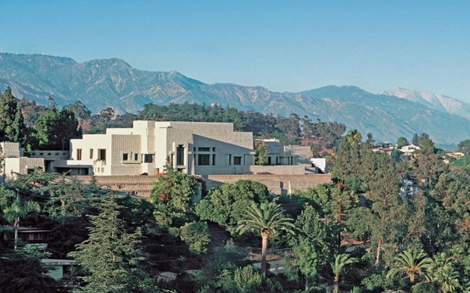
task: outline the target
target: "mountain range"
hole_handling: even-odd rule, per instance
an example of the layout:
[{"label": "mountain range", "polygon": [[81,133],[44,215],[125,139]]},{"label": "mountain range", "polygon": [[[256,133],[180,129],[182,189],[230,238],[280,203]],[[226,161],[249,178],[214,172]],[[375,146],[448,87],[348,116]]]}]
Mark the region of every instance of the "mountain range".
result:
[{"label": "mountain range", "polygon": [[455,147],[458,142],[470,138],[470,105],[444,95],[408,90],[396,87],[377,94],[370,93],[354,86],[329,86],[296,93],[282,92],[273,92],[263,87],[247,86],[225,83],[207,84],[174,71],[168,72],[154,72],[135,69],[121,59],[102,59],[79,63],[70,58],[33,54],[22,54],[0,53],[0,91],[10,86],[16,97],[34,100],[38,103],[48,105],[50,96],[61,106],[80,100],[95,113],[107,107],[113,107],[116,113],[137,113],[145,104],[152,103],[158,104],[183,103],[213,104],[234,107],[240,110],[276,114],[287,116],[293,112],[301,116],[307,115],[311,120],[336,121],[346,124],[349,129],[355,128],[363,134],[372,133],[377,142],[396,142],[398,137],[403,136],[411,140],[414,133],[428,133],[437,145],[447,148]]}]

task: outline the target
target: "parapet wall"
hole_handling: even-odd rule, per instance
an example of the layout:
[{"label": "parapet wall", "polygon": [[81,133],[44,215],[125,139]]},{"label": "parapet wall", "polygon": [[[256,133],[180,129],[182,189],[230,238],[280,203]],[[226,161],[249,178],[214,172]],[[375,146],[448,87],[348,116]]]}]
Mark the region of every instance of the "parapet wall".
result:
[{"label": "parapet wall", "polygon": [[[204,178],[207,190],[221,185],[224,183],[234,183],[239,180],[254,180],[266,185],[269,191],[274,194],[289,194],[297,190],[305,191],[308,187],[313,187],[319,184],[331,182],[331,174],[309,174],[307,175],[210,175]],[[96,185],[102,188],[108,188],[117,192],[123,192],[135,195],[144,198],[149,198],[151,190],[157,181],[159,177],[147,175],[148,176],[95,176],[94,178]],[[90,183],[92,176],[73,176],[78,180],[84,183]]]},{"label": "parapet wall", "polygon": [[253,180],[266,185],[269,191],[274,194],[289,194],[297,190],[306,191],[309,187],[313,187],[319,184],[331,182],[331,174],[308,174],[306,175],[208,175],[206,181],[206,188],[208,189],[216,187],[224,183],[234,183],[239,180]]}]

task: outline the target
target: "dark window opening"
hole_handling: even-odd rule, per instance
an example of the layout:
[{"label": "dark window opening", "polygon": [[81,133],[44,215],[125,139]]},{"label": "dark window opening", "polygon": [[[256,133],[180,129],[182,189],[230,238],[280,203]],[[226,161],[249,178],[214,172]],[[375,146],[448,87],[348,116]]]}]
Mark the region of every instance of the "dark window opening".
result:
[{"label": "dark window opening", "polygon": [[212,154],[212,165],[216,165],[216,155],[214,154]]},{"label": "dark window opening", "polygon": [[151,154],[145,154],[143,155],[144,163],[152,163],[153,161],[153,155]]},{"label": "dark window opening", "polygon": [[129,157],[128,153],[123,153],[122,159],[123,161],[127,161],[129,158]]},{"label": "dark window opening", "polygon": [[82,149],[77,149],[77,160],[82,160]]},{"label": "dark window opening", "polygon": [[100,160],[105,161],[106,159],[106,149],[99,149],[98,152],[98,160]]},{"label": "dark window opening", "polygon": [[198,157],[198,165],[204,166],[209,165],[210,165],[210,155],[208,154],[199,154]]},{"label": "dark window opening", "polygon": [[184,146],[182,145],[178,145],[176,149],[176,160],[177,160],[176,164],[179,165],[184,165]]},{"label": "dark window opening", "polygon": [[134,154],[134,160],[137,161],[139,160],[139,154]]},{"label": "dark window opening", "polygon": [[205,152],[209,152],[210,151],[210,147],[200,147],[199,146],[198,151]]},{"label": "dark window opening", "polygon": [[234,165],[241,165],[242,157],[240,156],[234,156]]}]

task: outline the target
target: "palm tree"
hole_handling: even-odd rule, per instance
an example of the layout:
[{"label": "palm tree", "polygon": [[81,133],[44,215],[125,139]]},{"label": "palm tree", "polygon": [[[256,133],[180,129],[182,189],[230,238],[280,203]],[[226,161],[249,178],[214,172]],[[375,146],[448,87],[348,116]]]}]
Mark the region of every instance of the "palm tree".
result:
[{"label": "palm tree", "polygon": [[38,203],[33,201],[21,201],[18,191],[16,193],[16,197],[14,192],[5,188],[3,185],[0,189],[0,207],[2,214],[3,218],[9,223],[13,224],[14,230],[14,249],[17,250],[18,238],[18,231],[19,227],[20,219],[26,215],[31,212],[40,212],[40,207]]},{"label": "palm tree", "polygon": [[427,278],[428,280],[437,284],[438,288],[438,292],[449,293],[454,292],[460,287],[459,280],[459,274],[455,269],[451,260],[444,252],[442,252],[436,255],[435,255],[430,266],[429,265],[428,272],[429,274]]},{"label": "palm tree", "polygon": [[349,254],[337,254],[334,259],[334,262],[331,262],[330,265],[332,269],[334,276],[334,292],[339,292],[339,281],[340,275],[344,267],[344,266],[357,262],[357,258],[351,258]]},{"label": "palm tree", "polygon": [[408,249],[398,254],[394,259],[394,265],[386,275],[387,278],[392,278],[398,275],[406,275],[410,282],[412,284],[414,283],[417,276],[422,276],[426,277],[427,269],[431,266],[432,262],[431,258],[427,257],[423,250],[412,249]]},{"label": "palm tree", "polygon": [[248,207],[242,219],[238,222],[238,226],[236,230],[238,233],[242,234],[248,231],[259,232],[262,238],[262,249],[261,270],[263,274],[265,273],[267,268],[266,257],[268,238],[273,237],[281,230],[291,233],[293,233],[295,226],[292,219],[283,214],[284,210],[280,205],[274,202],[264,202],[259,205],[254,204]]}]

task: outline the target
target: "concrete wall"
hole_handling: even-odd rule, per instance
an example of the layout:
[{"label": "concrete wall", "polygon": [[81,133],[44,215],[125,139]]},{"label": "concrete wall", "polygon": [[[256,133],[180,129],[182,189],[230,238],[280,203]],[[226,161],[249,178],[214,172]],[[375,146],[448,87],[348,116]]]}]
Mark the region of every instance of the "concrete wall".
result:
[{"label": "concrete wall", "polygon": [[278,175],[304,175],[307,173],[306,170],[307,167],[310,167],[310,165],[251,165],[253,166],[249,166],[249,172],[255,175],[258,174],[264,174],[268,173]]},{"label": "concrete wall", "polygon": [[225,183],[234,183],[239,180],[254,180],[266,185],[270,192],[277,195],[284,194],[288,194],[292,193],[296,190],[304,191],[319,184],[331,182],[331,174],[309,174],[307,175],[210,175],[207,177],[206,184],[207,189],[213,188]]},{"label": "concrete wall", "polygon": [[[331,174],[310,174],[308,175],[210,175],[204,178],[207,190],[219,186],[224,183],[234,183],[239,180],[254,180],[266,185],[271,193],[279,195],[282,194],[289,194],[296,190],[300,190],[304,191],[319,184],[331,182]],[[132,194],[144,198],[149,198],[151,190],[158,180],[158,176],[95,176],[95,183],[102,188],[108,188],[117,192],[123,192]],[[92,176],[75,176],[73,177],[84,183],[90,183]]]}]

